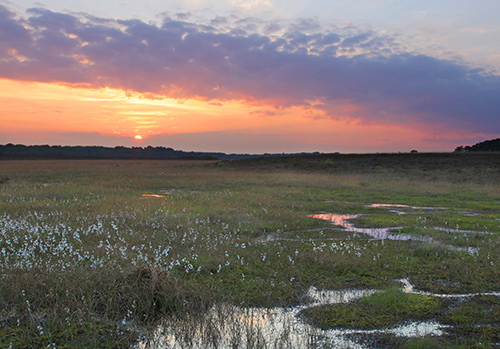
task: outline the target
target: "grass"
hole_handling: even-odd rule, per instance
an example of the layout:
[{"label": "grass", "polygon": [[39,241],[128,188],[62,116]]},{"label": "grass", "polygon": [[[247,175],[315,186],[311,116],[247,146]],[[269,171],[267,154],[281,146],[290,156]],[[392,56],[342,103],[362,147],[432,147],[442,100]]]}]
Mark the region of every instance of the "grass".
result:
[{"label": "grass", "polygon": [[[386,291],[378,294],[383,300],[366,298],[354,305],[345,305],[333,311],[340,313],[349,308],[355,309],[363,307],[364,312],[359,312],[359,318],[353,320],[347,325],[354,325],[358,327],[366,322],[367,318],[373,316],[373,320],[368,323],[370,327],[376,325],[378,319],[390,319],[395,322],[410,318],[431,318],[439,320],[443,324],[450,326],[445,336],[437,337],[426,337],[407,340],[382,334],[373,338],[365,338],[365,343],[375,347],[430,348],[486,348],[497,347],[500,340],[500,300],[498,296],[477,296],[445,301],[427,296],[409,295],[416,297],[428,297],[422,298],[418,308],[410,312],[406,311],[413,306],[412,302],[402,302],[398,300],[391,300],[391,304],[398,304],[400,308],[391,310],[390,315],[383,314],[388,305],[384,302],[388,296]],[[327,308],[314,308],[306,310],[305,315],[310,317],[314,321],[318,321],[321,326],[329,325],[328,321],[331,317],[332,310]],[[435,311],[437,303],[441,303],[439,311]],[[404,316],[398,318],[393,315],[397,313]],[[436,304],[432,305],[428,300],[433,300]],[[343,321],[344,326],[346,322],[345,319],[336,322]],[[382,312],[382,316],[375,313]],[[320,317],[321,313],[327,316]],[[398,298],[405,297],[401,294]]]},{"label": "grass", "polygon": [[[374,309],[373,304],[390,304],[401,295],[394,287],[396,279],[407,278],[419,289],[436,293],[456,293],[498,291],[500,181],[498,156],[489,153],[463,159],[463,154],[410,154],[381,155],[317,156],[225,162],[119,161],[0,161],[0,286],[0,346],[37,347],[49,345],[75,347],[96,346],[95,335],[103,342],[120,348],[132,345],[142,331],[147,333],[166,317],[180,318],[206,314],[216,304],[226,303],[247,306],[274,307],[300,304],[309,286],[325,289],[364,288],[386,290],[387,300],[375,298],[344,306],[343,315],[368,307],[372,317],[365,326],[401,321],[419,313],[420,305],[426,304],[423,318],[434,317],[454,326],[453,342],[443,339],[446,343],[461,344],[484,338],[494,342],[499,320],[494,316],[482,316],[478,301],[463,304],[453,313],[423,296],[403,295],[408,308],[399,307],[388,312],[396,319],[388,320]],[[401,227],[401,233],[432,237],[433,243],[414,241],[381,241],[348,232],[307,216],[319,212],[363,214],[353,222],[359,227]],[[385,208],[367,207],[374,203],[403,204],[422,207],[446,207],[440,210],[406,209],[402,216]],[[455,250],[448,246],[478,248],[477,253]],[[319,321],[326,321],[321,308],[314,308]],[[480,317],[486,319],[479,328],[473,320]],[[144,198],[142,194],[157,194],[164,196]],[[478,233],[464,233],[459,230],[474,230]],[[480,172],[474,177],[473,166]]]},{"label": "grass", "polygon": [[425,295],[408,294],[403,292],[400,288],[393,286],[367,297],[362,298],[357,302],[332,306],[328,305],[310,308],[302,311],[302,315],[310,320],[313,325],[326,329],[335,327],[357,329],[391,328],[410,320],[423,321],[434,319],[439,313],[443,305],[442,299],[436,297]]}]

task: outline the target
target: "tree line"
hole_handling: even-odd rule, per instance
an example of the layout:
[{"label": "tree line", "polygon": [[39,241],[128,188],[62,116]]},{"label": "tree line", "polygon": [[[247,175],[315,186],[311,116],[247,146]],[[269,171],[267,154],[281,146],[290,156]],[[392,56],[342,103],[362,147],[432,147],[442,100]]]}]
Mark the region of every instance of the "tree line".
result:
[{"label": "tree line", "polygon": [[496,151],[500,151],[500,138],[495,139],[483,141],[475,144],[471,146],[460,146],[455,149],[455,152],[483,152]]},{"label": "tree line", "polygon": [[8,143],[10,144],[0,145],[0,158],[7,159],[91,159],[171,159],[194,160],[217,160],[240,159],[260,157],[268,157],[311,154],[319,154],[319,152],[312,153],[278,154],[271,154],[267,153],[258,155],[254,154],[228,154],[220,152],[188,152],[167,147],[130,147],[118,146],[114,147],[94,146],[73,146],[27,145],[16,144]]},{"label": "tree line", "polygon": [[227,155],[223,153],[195,152],[187,152],[164,147],[129,147],[119,146],[115,147],[93,146],[70,146],[30,145],[10,144],[0,145],[0,156],[7,158],[60,158],[105,159],[198,159],[215,160],[227,157]]}]

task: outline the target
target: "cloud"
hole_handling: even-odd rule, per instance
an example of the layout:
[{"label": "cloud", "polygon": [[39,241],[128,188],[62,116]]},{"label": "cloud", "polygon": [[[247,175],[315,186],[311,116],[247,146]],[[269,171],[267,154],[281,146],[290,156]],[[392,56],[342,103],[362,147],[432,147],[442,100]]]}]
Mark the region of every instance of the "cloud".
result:
[{"label": "cloud", "polygon": [[229,2],[232,7],[237,7],[247,11],[251,10],[255,8],[271,8],[272,6],[271,2],[267,0],[231,0]]},{"label": "cloud", "polygon": [[175,149],[180,149],[188,151],[201,151],[199,150],[214,152],[222,151],[228,153],[246,153],[250,151],[252,153],[281,152],[285,144],[287,148],[296,149],[300,149],[305,146],[283,136],[278,136],[274,134],[258,134],[236,133],[212,132],[204,132],[202,133],[186,133],[170,135],[160,135],[152,136],[147,139],[148,144],[161,145],[168,144]]},{"label": "cloud", "polygon": [[[250,153],[282,152],[284,146],[298,152],[304,150],[304,145],[286,137],[273,134],[256,134],[215,132],[185,133],[170,135],[161,134],[150,136],[143,140],[144,143],[139,143],[132,137],[109,134],[103,134],[96,132],[37,132],[36,134],[8,135],[0,133],[0,144],[11,144],[56,145],[71,145],[90,146],[98,144],[106,147],[125,146],[129,147],[136,146],[167,146],[178,150],[235,153]],[[316,151],[314,147],[307,151]]]},{"label": "cloud", "polygon": [[[416,124],[455,128],[487,133],[499,132],[500,98],[500,77],[481,69],[474,69],[462,62],[410,52],[397,45],[391,36],[352,27],[331,31],[323,30],[318,21],[303,19],[290,23],[231,17],[217,17],[207,25],[188,22],[189,16],[166,17],[160,27],[137,20],[122,20],[58,13],[39,8],[29,10],[29,18],[22,18],[0,5],[0,78],[73,84],[95,88],[108,87],[185,99],[194,98],[217,102],[236,99],[278,108],[300,106],[326,111],[329,118],[350,117],[365,123]],[[310,100],[322,100],[320,104],[310,106]]]}]

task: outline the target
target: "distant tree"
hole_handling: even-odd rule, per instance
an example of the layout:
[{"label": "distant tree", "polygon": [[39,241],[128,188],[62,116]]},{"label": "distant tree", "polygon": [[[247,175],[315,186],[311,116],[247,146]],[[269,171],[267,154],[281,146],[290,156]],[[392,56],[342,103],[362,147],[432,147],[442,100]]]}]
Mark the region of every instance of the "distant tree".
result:
[{"label": "distant tree", "polygon": [[481,151],[483,152],[488,151],[486,152],[493,151],[500,151],[500,138],[496,138],[498,139],[488,140],[477,143],[472,146],[460,146],[455,149],[455,152],[468,152],[472,151],[474,152]]}]

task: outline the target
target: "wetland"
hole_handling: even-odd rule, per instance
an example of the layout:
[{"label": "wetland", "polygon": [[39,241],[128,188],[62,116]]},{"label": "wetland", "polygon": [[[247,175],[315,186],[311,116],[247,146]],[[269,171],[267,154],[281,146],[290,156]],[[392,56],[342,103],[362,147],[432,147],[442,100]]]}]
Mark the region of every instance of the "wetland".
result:
[{"label": "wetland", "polygon": [[219,348],[352,347],[367,348],[390,347],[498,347],[500,343],[500,157],[495,154],[368,154],[302,156],[231,161],[89,160],[0,161],[0,347],[111,347],[122,348],[215,347]]}]

